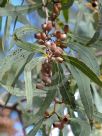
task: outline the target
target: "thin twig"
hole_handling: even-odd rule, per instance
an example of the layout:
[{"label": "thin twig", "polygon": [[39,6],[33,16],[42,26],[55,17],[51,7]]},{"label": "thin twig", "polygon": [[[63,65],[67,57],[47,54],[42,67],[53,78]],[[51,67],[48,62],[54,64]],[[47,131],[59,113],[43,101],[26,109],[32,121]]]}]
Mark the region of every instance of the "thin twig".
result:
[{"label": "thin twig", "polygon": [[46,16],[46,24],[48,21],[48,10],[46,4],[44,0],[42,0],[42,4],[43,4]]}]

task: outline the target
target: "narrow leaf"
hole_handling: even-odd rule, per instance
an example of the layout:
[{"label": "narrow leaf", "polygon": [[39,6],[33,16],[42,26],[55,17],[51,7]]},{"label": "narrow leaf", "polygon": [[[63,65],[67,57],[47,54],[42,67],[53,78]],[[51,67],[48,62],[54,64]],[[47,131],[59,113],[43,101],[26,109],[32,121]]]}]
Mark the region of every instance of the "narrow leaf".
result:
[{"label": "narrow leaf", "polygon": [[63,56],[66,61],[67,62],[76,67],[81,71],[87,76],[94,82],[100,86],[102,86],[102,81],[100,81],[100,80],[96,74],[84,63],[78,59],[74,57],[70,56],[67,56],[65,55]]},{"label": "narrow leaf", "polygon": [[93,70],[93,71],[98,77],[100,74],[100,70],[97,60],[93,51],[91,48],[88,48],[76,43],[77,44],[69,45],[71,44],[67,45],[73,50],[77,51],[79,55],[79,57],[89,68]]},{"label": "narrow leaf", "polygon": [[81,128],[80,135],[78,136],[89,136],[91,131],[89,124],[85,121],[81,120],[78,118],[71,118],[70,120],[71,122],[79,124]]},{"label": "narrow leaf", "polygon": [[[27,102],[27,109],[29,109],[32,105],[33,98],[32,83],[31,73],[32,69],[36,68],[37,64],[38,66],[40,62],[41,65],[45,58],[46,57],[43,57],[39,58],[41,57],[37,58],[32,59],[28,64],[27,62],[27,65],[25,66],[24,73],[25,87]],[[40,72],[39,70],[38,72]],[[36,74],[38,74],[37,72]]]},{"label": "narrow leaf", "polygon": [[87,115],[90,121],[94,120],[93,119],[94,106],[92,98],[92,96],[90,88],[90,82],[89,78],[84,75],[83,73],[73,66],[72,65],[68,65],[71,72],[74,78],[75,78],[78,85],[80,95],[81,99],[82,102]]},{"label": "narrow leaf", "polygon": [[16,16],[20,14],[28,13],[28,12],[36,10],[36,9],[41,7],[43,5],[41,4],[34,4],[30,5],[18,6],[13,6],[11,5],[4,8],[0,8],[0,16]]}]

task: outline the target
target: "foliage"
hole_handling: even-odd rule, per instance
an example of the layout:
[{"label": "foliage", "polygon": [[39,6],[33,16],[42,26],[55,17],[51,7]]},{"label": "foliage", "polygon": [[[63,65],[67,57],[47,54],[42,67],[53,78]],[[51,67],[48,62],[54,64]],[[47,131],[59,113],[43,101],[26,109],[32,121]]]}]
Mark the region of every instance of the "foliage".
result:
[{"label": "foliage", "polygon": [[[28,126],[33,125],[33,129],[28,133],[25,134],[29,136],[34,136],[40,130],[44,136],[52,133],[52,127],[60,129],[59,135],[67,135],[68,131],[67,125],[70,125],[72,131],[75,136],[87,136],[91,135],[96,136],[102,135],[102,132],[98,132],[102,129],[102,107],[101,109],[102,101],[102,53],[102,4],[101,0],[87,0],[83,1],[79,0],[29,0],[21,1],[21,5],[14,6],[9,0],[4,0],[0,2],[0,28],[3,32],[0,41],[1,48],[0,49],[1,60],[0,61],[0,83],[2,91],[1,90],[0,104],[4,108],[10,104],[8,103],[12,103],[13,108],[16,104],[16,109],[21,112],[22,121],[25,131]],[[11,97],[17,99],[16,103],[13,101],[9,101]],[[5,23],[3,28],[3,22],[5,16]],[[20,23],[21,25],[18,29],[17,26]],[[5,91],[8,92],[5,95]],[[0,116],[1,119],[1,113]]]}]

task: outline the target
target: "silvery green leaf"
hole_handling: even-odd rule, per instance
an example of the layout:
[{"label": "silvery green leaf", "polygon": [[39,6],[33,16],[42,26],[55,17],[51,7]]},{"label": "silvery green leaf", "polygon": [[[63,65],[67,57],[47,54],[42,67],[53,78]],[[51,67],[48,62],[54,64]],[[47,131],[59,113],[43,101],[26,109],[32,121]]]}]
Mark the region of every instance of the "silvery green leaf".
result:
[{"label": "silvery green leaf", "polygon": [[70,121],[74,123],[76,123],[80,125],[80,132],[79,136],[90,136],[91,129],[89,124],[87,124],[89,123],[78,118],[71,118]]},{"label": "silvery green leaf", "polygon": [[68,63],[69,67],[69,68],[73,76],[76,80],[78,86],[81,99],[83,105],[86,113],[90,121],[94,120],[93,119],[94,107],[91,91],[90,86],[90,81],[88,77],[87,77],[80,71],[75,67],[70,64],[70,66]]}]

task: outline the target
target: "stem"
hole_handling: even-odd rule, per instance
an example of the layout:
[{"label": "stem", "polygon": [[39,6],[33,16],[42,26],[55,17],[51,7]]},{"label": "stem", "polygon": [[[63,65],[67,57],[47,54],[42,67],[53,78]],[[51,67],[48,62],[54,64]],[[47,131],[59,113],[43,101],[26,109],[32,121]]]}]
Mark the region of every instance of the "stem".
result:
[{"label": "stem", "polygon": [[42,4],[43,4],[46,16],[46,24],[48,21],[48,10],[46,5],[45,0],[42,0]]}]

